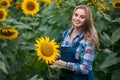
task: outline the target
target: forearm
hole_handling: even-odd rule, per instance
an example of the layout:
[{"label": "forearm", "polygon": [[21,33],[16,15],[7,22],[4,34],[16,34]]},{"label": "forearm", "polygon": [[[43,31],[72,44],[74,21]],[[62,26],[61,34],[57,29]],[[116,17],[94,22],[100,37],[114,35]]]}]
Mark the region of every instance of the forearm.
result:
[{"label": "forearm", "polygon": [[90,65],[81,64],[77,63],[73,63],[69,62],[66,64],[66,66],[68,69],[77,73],[86,74],[88,74],[89,70],[93,69],[92,68]]}]

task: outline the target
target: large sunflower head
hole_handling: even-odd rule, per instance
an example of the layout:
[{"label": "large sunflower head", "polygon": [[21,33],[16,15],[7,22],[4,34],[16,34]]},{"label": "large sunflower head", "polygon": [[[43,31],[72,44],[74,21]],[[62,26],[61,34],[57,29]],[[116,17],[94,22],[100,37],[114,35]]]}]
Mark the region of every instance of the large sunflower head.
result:
[{"label": "large sunflower head", "polygon": [[35,0],[24,0],[22,4],[22,8],[23,12],[27,15],[32,15],[32,16],[36,14],[39,10],[39,3]]},{"label": "large sunflower head", "polygon": [[120,1],[119,0],[114,2],[112,4],[113,9],[114,8],[120,8]]},{"label": "large sunflower head", "polygon": [[36,44],[34,45],[38,48],[36,48],[36,52],[38,57],[38,59],[40,59],[44,60],[47,64],[52,64],[55,60],[56,62],[56,58],[59,57],[60,53],[59,55],[59,49],[58,51],[59,45],[58,46],[54,40],[51,40],[51,42],[49,37],[44,38],[43,37],[39,38],[37,41],[36,39]]},{"label": "large sunflower head", "polygon": [[0,7],[6,7],[6,8],[10,7],[10,1],[8,0],[1,0],[0,3]]},{"label": "large sunflower head", "polygon": [[0,38],[8,40],[11,40],[17,38],[18,34],[18,31],[14,29],[10,28],[0,28]]},{"label": "large sunflower head", "polygon": [[0,8],[0,22],[1,22],[5,21],[7,16],[7,12],[4,8]]}]

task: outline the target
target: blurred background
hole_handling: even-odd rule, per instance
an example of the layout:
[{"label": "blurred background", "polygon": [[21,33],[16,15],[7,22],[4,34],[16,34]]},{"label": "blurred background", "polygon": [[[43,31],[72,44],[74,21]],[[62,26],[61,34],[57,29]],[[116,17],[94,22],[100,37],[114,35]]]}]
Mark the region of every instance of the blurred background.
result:
[{"label": "blurred background", "polygon": [[100,51],[96,52],[95,58],[94,59],[93,68],[96,80],[120,80],[119,73],[120,75],[120,0],[0,0],[0,80],[58,80],[58,75],[60,74],[60,70],[59,68],[53,69],[49,69],[49,67],[44,61],[40,60],[38,60],[36,53],[34,44],[37,43],[34,41],[42,36],[44,36],[42,37],[48,36],[52,39],[56,39],[54,40],[59,44],[60,44],[61,38],[62,33],[67,29],[71,28],[71,19],[73,10],[77,5],[84,4],[90,6],[93,15],[95,27],[98,33],[100,44]]}]

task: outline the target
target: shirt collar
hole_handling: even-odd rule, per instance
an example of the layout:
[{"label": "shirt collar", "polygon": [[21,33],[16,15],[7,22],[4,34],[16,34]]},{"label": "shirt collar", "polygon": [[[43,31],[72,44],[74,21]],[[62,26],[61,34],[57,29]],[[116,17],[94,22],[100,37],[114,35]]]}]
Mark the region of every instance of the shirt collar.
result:
[{"label": "shirt collar", "polygon": [[[77,37],[82,38],[84,36],[82,32],[79,32],[77,36]],[[68,30],[68,34],[69,36],[74,29],[75,28],[73,28],[72,28]]]}]

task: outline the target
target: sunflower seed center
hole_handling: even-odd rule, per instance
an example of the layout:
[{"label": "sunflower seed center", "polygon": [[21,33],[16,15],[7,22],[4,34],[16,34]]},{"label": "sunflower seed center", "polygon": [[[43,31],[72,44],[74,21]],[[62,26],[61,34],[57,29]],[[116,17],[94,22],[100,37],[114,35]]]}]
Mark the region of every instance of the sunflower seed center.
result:
[{"label": "sunflower seed center", "polygon": [[1,34],[5,36],[10,36],[14,34],[14,32],[12,32],[9,30],[1,30],[0,33]]},{"label": "sunflower seed center", "polygon": [[2,4],[2,6],[7,6],[7,2],[5,1],[3,1]]},{"label": "sunflower seed center", "polygon": [[34,3],[30,1],[30,2],[27,3],[27,9],[31,11],[33,11],[35,8],[35,4]]},{"label": "sunflower seed center", "polygon": [[119,2],[115,4],[115,6],[120,7],[120,2]]},{"label": "sunflower seed center", "polygon": [[47,43],[43,43],[41,46],[41,52],[44,56],[49,57],[53,54],[53,47],[51,45]]}]

